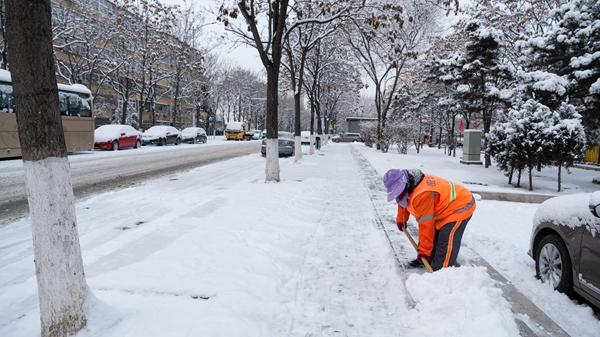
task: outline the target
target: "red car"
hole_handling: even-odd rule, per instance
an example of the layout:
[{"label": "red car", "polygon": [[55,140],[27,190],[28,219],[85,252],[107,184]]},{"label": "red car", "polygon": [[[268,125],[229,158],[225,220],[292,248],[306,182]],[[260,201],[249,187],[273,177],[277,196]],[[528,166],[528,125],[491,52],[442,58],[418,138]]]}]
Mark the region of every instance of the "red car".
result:
[{"label": "red car", "polygon": [[136,130],[132,127],[128,125],[120,125],[113,124],[109,125],[105,125],[101,126],[94,131],[95,137],[94,149],[105,150],[118,150],[122,148],[129,148],[127,147],[139,148],[142,143],[142,133]]}]

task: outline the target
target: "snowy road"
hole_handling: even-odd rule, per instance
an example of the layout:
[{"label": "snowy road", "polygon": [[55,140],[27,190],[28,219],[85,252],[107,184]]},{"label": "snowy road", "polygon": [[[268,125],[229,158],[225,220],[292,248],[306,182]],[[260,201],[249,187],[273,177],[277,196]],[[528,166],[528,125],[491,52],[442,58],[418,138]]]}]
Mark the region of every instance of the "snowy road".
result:
[{"label": "snowy road", "polygon": [[[79,199],[98,193],[131,186],[145,180],[152,179],[163,175],[183,172],[196,167],[260,151],[260,142],[228,142],[217,139],[205,144],[170,146],[165,147],[145,146],[139,149],[125,149],[117,152],[107,151],[96,151],[76,153],[69,155],[71,166],[71,174],[75,197]],[[0,226],[17,219],[27,213],[27,202],[23,170],[21,160],[0,161]]]}]

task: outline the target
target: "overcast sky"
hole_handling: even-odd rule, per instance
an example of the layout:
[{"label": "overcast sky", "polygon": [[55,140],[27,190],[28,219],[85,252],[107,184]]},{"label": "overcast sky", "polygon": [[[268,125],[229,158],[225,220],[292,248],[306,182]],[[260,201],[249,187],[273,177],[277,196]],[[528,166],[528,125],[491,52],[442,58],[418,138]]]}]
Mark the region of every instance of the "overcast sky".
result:
[{"label": "overcast sky", "polygon": [[[257,71],[264,71],[264,67],[259,58],[256,49],[246,46],[239,46],[235,49],[231,44],[219,42],[217,43],[219,55],[225,59],[228,59],[233,61],[245,68]],[[188,3],[195,3],[199,7],[206,9],[206,14],[205,25],[202,29],[208,33],[212,33],[211,39],[220,38],[225,32],[222,22],[217,22],[215,16],[210,12],[215,12],[219,2],[221,1],[213,0],[187,0]],[[173,5],[177,4],[184,8],[184,0],[158,0],[164,3]],[[205,41],[209,44],[215,45],[214,41]]]}]

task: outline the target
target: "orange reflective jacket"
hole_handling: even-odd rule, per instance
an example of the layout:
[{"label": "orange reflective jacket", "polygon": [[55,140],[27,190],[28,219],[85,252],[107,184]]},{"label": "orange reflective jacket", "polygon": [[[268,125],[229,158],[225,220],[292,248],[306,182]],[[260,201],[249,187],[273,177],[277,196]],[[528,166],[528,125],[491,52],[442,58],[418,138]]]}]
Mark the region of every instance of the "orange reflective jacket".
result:
[{"label": "orange reflective jacket", "polygon": [[472,215],[476,207],[474,198],[469,190],[462,186],[451,182],[442,178],[425,173],[423,179],[409,195],[408,204],[406,210],[398,204],[397,222],[406,222],[411,214],[415,217],[419,225],[419,242],[418,253],[430,256],[433,246],[435,235],[435,230],[440,228],[446,224],[467,219]]}]

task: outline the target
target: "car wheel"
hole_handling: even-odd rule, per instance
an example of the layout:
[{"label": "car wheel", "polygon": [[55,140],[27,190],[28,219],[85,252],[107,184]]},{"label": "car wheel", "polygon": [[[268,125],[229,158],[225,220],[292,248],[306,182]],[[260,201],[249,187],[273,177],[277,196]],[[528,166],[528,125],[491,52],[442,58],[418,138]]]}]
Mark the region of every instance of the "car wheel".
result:
[{"label": "car wheel", "polygon": [[165,138],[162,138],[160,144],[160,146],[166,146],[167,143]]},{"label": "car wheel", "polygon": [[339,143],[340,142],[339,139],[335,139],[337,140],[334,140],[334,142]]},{"label": "car wheel", "polygon": [[136,149],[141,147],[141,144],[139,140],[137,141],[136,142],[136,143],[134,147],[135,149],[136,147]]},{"label": "car wheel", "polygon": [[118,141],[113,141],[112,146],[112,150],[114,151],[118,151],[119,149],[119,145]]},{"label": "car wheel", "polygon": [[544,237],[540,242],[537,249],[535,262],[536,266],[536,275],[544,283],[549,283],[558,291],[567,294],[571,292],[572,286],[572,273],[570,257],[566,248],[560,237],[555,234],[551,234]]}]

